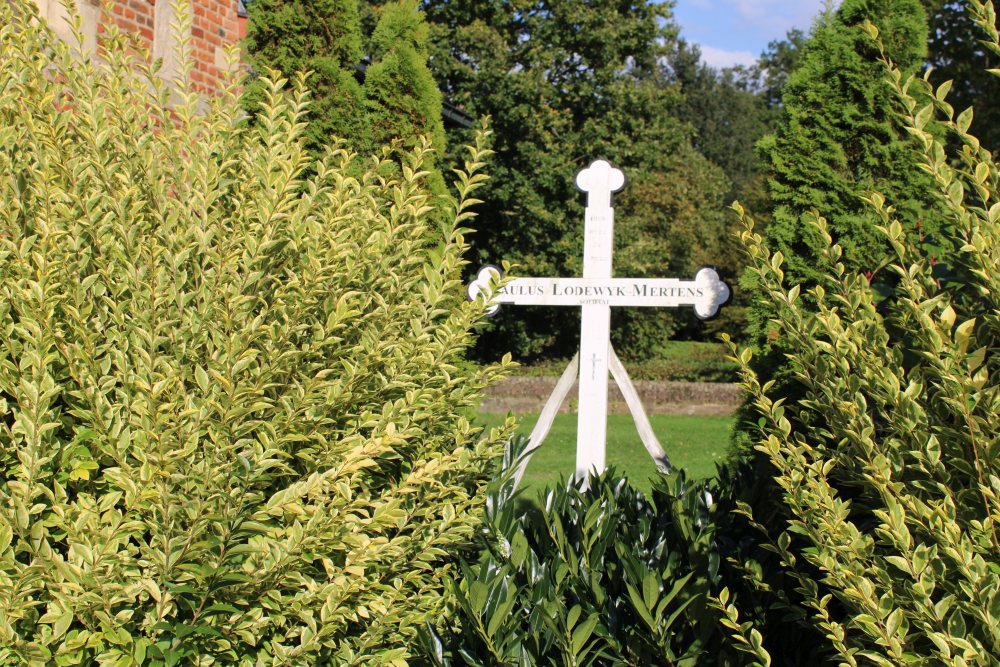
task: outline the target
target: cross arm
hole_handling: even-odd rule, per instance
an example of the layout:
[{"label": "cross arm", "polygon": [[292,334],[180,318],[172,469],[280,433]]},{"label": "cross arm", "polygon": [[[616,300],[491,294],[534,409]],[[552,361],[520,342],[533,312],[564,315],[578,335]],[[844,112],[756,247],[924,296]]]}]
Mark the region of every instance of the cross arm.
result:
[{"label": "cross arm", "polygon": [[693,306],[697,316],[703,319],[713,317],[730,298],[731,293],[728,285],[721,280],[714,269],[704,268],[697,273],[694,280],[634,278],[546,278],[528,277],[511,279],[496,290],[501,273],[494,266],[482,269],[476,279],[469,284],[468,293],[470,299],[483,298],[488,302],[487,312],[492,315],[503,305],[575,306],[604,305],[619,307],[670,307]]}]

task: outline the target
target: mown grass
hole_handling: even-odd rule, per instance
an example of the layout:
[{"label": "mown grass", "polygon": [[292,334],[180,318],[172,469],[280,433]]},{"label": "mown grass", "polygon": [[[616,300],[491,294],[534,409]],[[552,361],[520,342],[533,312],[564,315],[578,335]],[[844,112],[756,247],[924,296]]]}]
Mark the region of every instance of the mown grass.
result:
[{"label": "mown grass", "polygon": [[[654,415],[649,418],[653,429],[674,466],[684,468],[690,478],[705,478],[716,475],[716,463],[723,461],[728,449],[729,434],[735,419],[731,417],[671,415]],[[524,483],[527,495],[533,495],[546,486],[555,485],[572,474],[575,467],[577,416],[573,414],[561,414],[556,417],[552,428],[542,447],[533,456],[526,472]],[[626,475],[635,487],[648,491],[650,476],[656,474],[656,468],[641,442],[630,415],[611,415],[608,420],[607,451],[608,464]],[[530,433],[539,415],[523,415],[518,431],[526,435]],[[497,414],[480,414],[479,421],[487,427],[501,424],[505,416]]]}]

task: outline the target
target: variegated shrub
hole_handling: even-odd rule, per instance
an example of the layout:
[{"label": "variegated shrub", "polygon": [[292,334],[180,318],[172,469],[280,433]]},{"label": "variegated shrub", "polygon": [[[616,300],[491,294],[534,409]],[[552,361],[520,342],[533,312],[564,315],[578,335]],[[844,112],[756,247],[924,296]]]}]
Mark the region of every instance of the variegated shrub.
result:
[{"label": "variegated shrub", "polygon": [[[845,270],[841,252],[822,218],[814,215],[815,230],[826,239],[822,282],[805,301],[796,285],[786,285],[781,253],[771,253],[750,225],[744,235],[754,270],[777,314],[777,330],[789,340],[788,367],[807,392],[803,401],[785,404],[768,396],[772,383],[760,384],[749,369],[750,352],[740,353],[746,385],[753,395],[761,427],[757,449],[771,465],[785,509],[783,526],[765,546],[778,559],[787,587],[783,591],[752,581],[782,612],[771,628],[798,623],[817,628],[810,665],[993,666],[1000,660],[1000,173],[993,158],[968,131],[973,111],[953,109],[947,102],[948,83],[935,89],[924,78],[904,77],[887,62],[888,83],[895,91],[902,119],[920,147],[921,168],[934,179],[934,194],[947,212],[953,243],[937,266],[882,194],[866,194],[894,259],[882,270],[894,277],[894,293],[881,304],[864,276]],[[745,593],[724,590],[720,601],[735,639],[758,665],[768,665],[782,648],[771,643]],[[992,3],[970,0],[970,7],[987,35],[986,46],[1000,53]],[[879,30],[870,24],[865,29],[876,40]]]},{"label": "variegated shrub", "polygon": [[0,664],[260,664],[406,664],[418,626],[447,610],[442,583],[476,531],[483,485],[492,472],[501,432],[484,439],[466,419],[486,383],[502,368],[474,369],[460,361],[482,306],[461,300],[460,269],[469,193],[481,183],[482,147],[474,148],[452,199],[429,195],[420,167],[427,150],[411,153],[394,181],[379,177],[378,163],[334,150],[320,164],[309,164],[301,143],[306,92],[269,82],[261,116],[250,124],[236,105],[236,85],[207,100],[181,85],[166,87],[134,56],[122,35],[105,34],[99,62],[77,57],[32,19],[28,3],[17,0],[0,6]]}]

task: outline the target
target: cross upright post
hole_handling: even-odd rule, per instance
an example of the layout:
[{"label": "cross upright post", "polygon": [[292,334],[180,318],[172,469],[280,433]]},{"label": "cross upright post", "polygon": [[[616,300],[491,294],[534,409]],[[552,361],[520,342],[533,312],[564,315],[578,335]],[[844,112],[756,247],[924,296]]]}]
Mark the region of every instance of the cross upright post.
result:
[{"label": "cross upright post", "polygon": [[[603,472],[606,464],[606,447],[608,376],[608,357],[610,342],[610,306],[605,304],[586,304],[582,304],[580,358],[592,362],[591,374],[580,373],[578,409],[578,443],[576,457],[576,478],[585,478],[591,472]],[[588,196],[585,213],[583,279],[611,279],[612,273],[614,210],[611,205],[611,195],[624,186],[624,173],[599,159],[579,173],[576,180],[578,188]]]}]

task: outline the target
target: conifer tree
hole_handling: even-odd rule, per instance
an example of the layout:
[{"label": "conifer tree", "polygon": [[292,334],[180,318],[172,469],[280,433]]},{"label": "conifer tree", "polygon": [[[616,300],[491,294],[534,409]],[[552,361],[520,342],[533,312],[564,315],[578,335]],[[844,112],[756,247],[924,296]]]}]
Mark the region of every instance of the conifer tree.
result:
[{"label": "conifer tree", "polygon": [[[318,158],[335,141],[342,140],[353,150],[368,154],[390,144],[396,157],[419,145],[421,136],[428,136],[438,156],[445,150],[445,136],[441,112],[441,95],[428,66],[427,28],[417,0],[397,0],[377,9],[365,5],[366,15],[362,17],[358,0],[256,0],[251,5],[247,44],[253,65],[260,73],[273,68],[289,78],[300,72],[311,71],[308,83],[314,99],[305,134],[308,150]],[[435,169],[428,178],[433,192],[444,191],[444,180]],[[252,82],[245,103],[255,109],[259,96]],[[367,35],[361,26],[374,16],[379,17],[371,35]],[[365,60],[372,60],[362,76],[360,71]]]},{"label": "conifer tree", "polygon": [[[371,40],[372,62],[366,72],[364,88],[364,107],[374,146],[392,145],[403,151],[412,148],[422,136],[429,136],[433,147],[439,155],[445,150],[445,135],[441,111],[442,98],[429,68],[427,47],[428,29],[417,0],[401,0],[383,6],[380,19]],[[432,173],[430,177],[431,187],[440,191],[445,183],[439,173]]]},{"label": "conifer tree", "polygon": [[[313,99],[305,136],[307,147],[314,156],[318,156],[337,138],[344,139],[350,148],[361,151],[371,150],[371,138],[365,114],[362,88],[356,77],[356,71],[363,58],[362,39],[357,0],[256,0],[250,5],[248,33],[246,45],[253,65],[261,74],[268,69],[277,70],[287,77],[306,71],[311,72],[308,82]],[[252,83],[249,88],[245,104],[255,109],[259,97],[256,84]]]},{"label": "conifer tree", "polygon": [[785,256],[789,280],[813,284],[819,279],[817,264],[819,241],[802,221],[802,215],[818,209],[829,219],[835,240],[844,248],[846,268],[853,271],[874,272],[889,254],[887,244],[876,230],[877,220],[860,197],[873,189],[886,193],[926,237],[934,237],[942,218],[927,194],[929,178],[914,177],[916,158],[908,147],[912,142],[895,117],[876,46],[859,27],[867,19],[880,28],[888,56],[906,75],[917,71],[926,57],[927,21],[919,0],[845,0],[839,8],[820,19],[803,55],[801,67],[790,77],[783,96],[785,116],[776,133],[761,142],[771,173],[769,185],[775,216],[767,231],[767,240]]},{"label": "conifer tree", "polygon": [[415,136],[427,135],[431,137],[433,146],[442,152],[445,144],[444,129],[441,114],[442,99],[427,64],[427,47],[428,29],[416,0],[404,0],[385,6],[371,41],[373,63],[367,70],[364,90],[366,107],[375,141],[381,144],[390,144],[398,141],[413,145]]},{"label": "conifer tree", "polygon": [[[789,78],[783,96],[784,116],[775,133],[764,138],[759,145],[768,164],[772,219],[763,233],[767,243],[784,257],[783,270],[789,283],[801,285],[802,292],[823,281],[819,249],[824,245],[816,230],[803,221],[812,211],[821,210],[829,222],[829,232],[844,251],[842,262],[849,273],[865,275],[878,289],[891,288],[890,280],[881,270],[892,249],[877,229],[878,219],[861,198],[871,191],[884,192],[910,226],[906,231],[921,240],[922,247],[933,257],[943,218],[941,207],[930,198],[930,178],[918,168],[912,141],[895,114],[877,44],[861,29],[866,19],[880,28],[886,56],[907,76],[921,68],[926,54],[927,19],[919,0],[844,0],[838,9],[821,16],[803,50],[799,67]],[[773,308],[752,295],[748,314],[748,341],[757,347],[755,369],[763,378],[776,380],[785,396],[797,395],[797,390],[782,381],[786,350],[785,334],[772,326]],[[753,295],[760,294],[760,287],[746,274],[742,285]]]}]

